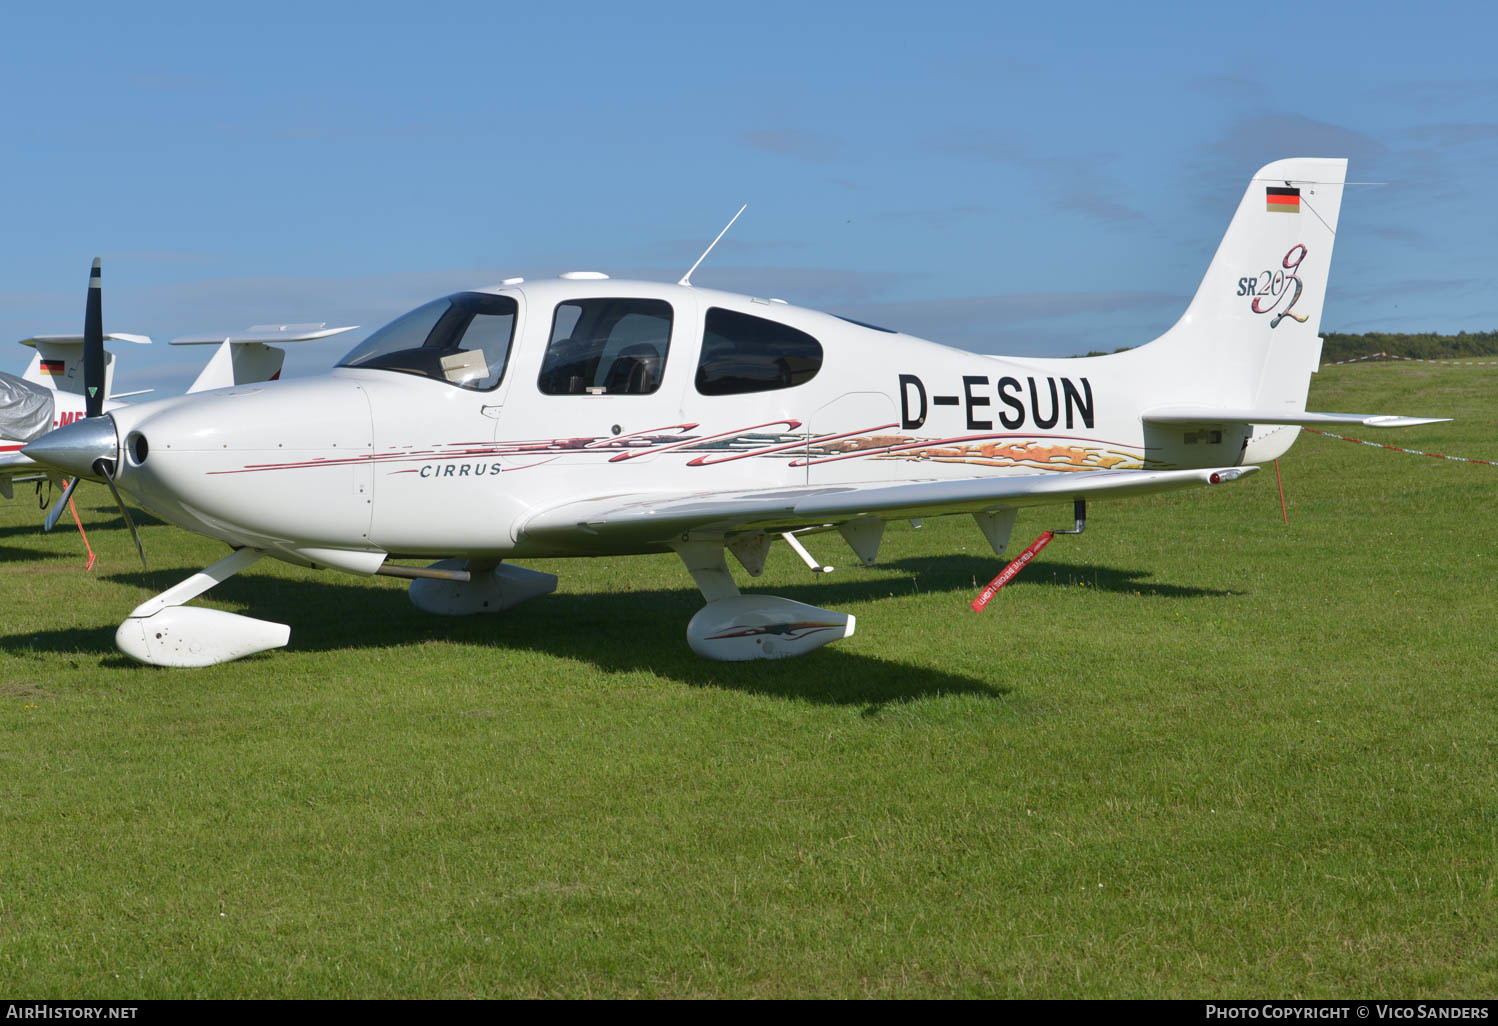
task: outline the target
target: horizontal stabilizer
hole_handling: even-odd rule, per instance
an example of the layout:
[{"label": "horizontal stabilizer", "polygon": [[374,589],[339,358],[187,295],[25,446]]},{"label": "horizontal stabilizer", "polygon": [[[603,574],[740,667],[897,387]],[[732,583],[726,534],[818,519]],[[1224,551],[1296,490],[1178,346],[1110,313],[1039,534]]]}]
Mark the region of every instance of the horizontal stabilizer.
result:
[{"label": "horizontal stabilizer", "polygon": [[[60,334],[56,335],[40,335],[21,340],[19,344],[32,347],[36,347],[39,343],[45,345],[75,345],[82,346],[85,338],[80,334]],[[120,341],[138,344],[150,344],[151,340],[148,336],[125,333],[105,333],[102,338],[106,341]]]},{"label": "horizontal stabilizer", "polygon": [[1326,413],[1195,407],[1167,407],[1146,411],[1141,417],[1146,423],[1180,425],[1243,423],[1270,425],[1356,425],[1380,428],[1406,427],[1450,421],[1450,418],[1422,418],[1388,415]]},{"label": "horizontal stabilizer", "polygon": [[238,333],[186,335],[170,340],[169,345],[215,345],[227,342],[234,344],[267,344],[317,340],[354,330],[357,326],[326,328],[324,322],[275,325],[257,325]]},{"label": "horizontal stabilizer", "polygon": [[187,391],[192,393],[279,378],[286,352],[273,344],[318,340],[353,330],[358,326],[327,328],[319,323],[272,325],[257,325],[237,334],[182,336],[171,340],[170,345],[214,345],[219,348]]}]

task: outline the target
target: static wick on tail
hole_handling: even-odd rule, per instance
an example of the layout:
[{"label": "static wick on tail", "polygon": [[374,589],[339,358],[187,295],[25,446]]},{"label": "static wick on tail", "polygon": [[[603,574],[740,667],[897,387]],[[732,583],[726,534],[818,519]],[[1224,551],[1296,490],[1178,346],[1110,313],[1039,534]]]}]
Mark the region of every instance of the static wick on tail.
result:
[{"label": "static wick on tail", "polygon": [[686,273],[677,283],[682,286],[691,286],[690,277],[711,251],[732,226],[747,207],[746,202],[703,252],[702,254]]}]

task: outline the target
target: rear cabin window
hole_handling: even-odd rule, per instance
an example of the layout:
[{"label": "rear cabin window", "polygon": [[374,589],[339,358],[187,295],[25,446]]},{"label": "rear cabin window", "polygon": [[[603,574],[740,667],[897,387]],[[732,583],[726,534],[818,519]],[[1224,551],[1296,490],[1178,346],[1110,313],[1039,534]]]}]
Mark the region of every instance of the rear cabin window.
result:
[{"label": "rear cabin window", "polygon": [[557,306],[550,339],[538,381],[539,390],[546,395],[616,394],[652,394],[659,388],[668,351],[673,316],[671,307],[666,301],[634,298],[570,300]]},{"label": "rear cabin window", "polygon": [[714,396],[763,392],[791,387],[810,381],[820,369],[823,353],[820,343],[811,335],[775,321],[720,308],[711,308],[707,311],[701,355],[696,375],[696,388],[700,394]]}]

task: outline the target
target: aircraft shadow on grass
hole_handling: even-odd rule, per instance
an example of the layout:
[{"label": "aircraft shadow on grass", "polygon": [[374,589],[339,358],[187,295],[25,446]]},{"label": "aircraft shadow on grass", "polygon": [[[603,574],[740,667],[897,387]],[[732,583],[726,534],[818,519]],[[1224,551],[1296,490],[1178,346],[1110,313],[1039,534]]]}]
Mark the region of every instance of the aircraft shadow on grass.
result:
[{"label": "aircraft shadow on grass", "polygon": [[[92,508],[80,507],[79,511],[84,523],[85,530],[91,533],[99,531],[127,530],[126,523],[116,507],[102,507]],[[42,519],[50,505],[38,512],[36,522],[0,526],[0,538],[24,536],[43,537]],[[138,528],[166,526],[164,522],[137,508],[132,508],[131,516]],[[70,516],[65,514],[54,529],[53,534],[63,533],[76,539],[76,529]],[[46,558],[49,554],[44,553],[37,558]]]},{"label": "aircraft shadow on grass", "polygon": [[[26,548],[0,544],[0,564],[11,562],[36,562],[54,559],[57,553],[31,548]],[[1,537],[4,532],[0,532]]]},{"label": "aircraft shadow on grass", "polygon": [[[814,665],[804,659],[731,663],[704,661],[689,650],[681,631],[702,602],[692,588],[550,595],[497,615],[454,618],[431,616],[412,607],[401,589],[329,581],[299,581],[248,575],[230,579],[214,591],[213,598],[248,614],[292,624],[290,650],[317,651],[384,649],[440,641],[504,650],[523,649],[587,662],[608,673],[647,671],[692,685],[832,705],[863,707],[871,716],[887,705],[941,695],[968,695],[998,699],[1010,691],[1004,684],[925,666],[830,649],[814,654]],[[116,622],[0,637],[0,649],[16,653],[99,653],[106,668],[137,665],[117,653],[113,640]],[[105,580],[153,591],[192,572],[187,567],[108,575]],[[887,597],[889,580],[823,585],[846,597]],[[111,618],[129,610],[108,610]]]},{"label": "aircraft shadow on grass", "polygon": [[[680,632],[702,603],[691,587],[550,595],[497,615],[456,618],[429,616],[412,607],[399,587],[361,585],[340,576],[311,581],[249,575],[231,578],[214,591],[213,598],[246,613],[292,624],[291,650],[316,651],[399,647],[437,640],[498,649],[524,649],[587,662],[608,673],[647,671],[689,684],[831,705],[863,706],[870,715],[887,705],[939,695],[960,694],[1000,698],[1011,690],[998,681],[830,648],[814,653],[815,665],[804,659],[726,663],[702,660],[691,652]],[[969,592],[974,578],[984,584],[1001,563],[968,555],[909,558],[887,565],[910,577],[859,577],[855,571],[804,585],[775,587],[775,592],[804,601],[856,602],[881,599],[915,588],[923,592]],[[1147,583],[1148,572],[1085,565],[1045,563],[1029,583],[1062,586],[1082,578],[1101,591],[1148,592],[1171,597],[1207,597],[1231,594],[1214,590]],[[0,638],[0,648],[20,652],[100,652],[107,667],[130,667],[136,664],[115,653],[114,624],[75,628]],[[193,571],[191,567],[108,574],[107,580],[153,592]],[[967,614],[965,603],[948,614]]]},{"label": "aircraft shadow on grass", "polygon": [[[1150,595],[1171,598],[1195,598],[1236,596],[1246,594],[1243,590],[1230,591],[1152,581],[1152,571],[1119,568],[1086,563],[1057,562],[1048,559],[1031,565],[1009,583],[1008,588],[1035,587],[1075,587],[1080,582],[1101,592]],[[905,571],[913,575],[921,591],[952,591],[976,593],[1006,565],[1006,560],[965,555],[945,555],[932,557],[921,557],[881,564],[882,568]]]}]

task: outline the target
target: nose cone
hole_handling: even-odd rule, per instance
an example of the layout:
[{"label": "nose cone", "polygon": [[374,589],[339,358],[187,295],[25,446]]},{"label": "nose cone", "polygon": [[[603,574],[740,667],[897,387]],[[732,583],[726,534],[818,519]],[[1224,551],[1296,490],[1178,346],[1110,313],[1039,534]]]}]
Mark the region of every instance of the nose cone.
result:
[{"label": "nose cone", "polygon": [[118,442],[115,422],[109,414],[99,416],[86,418],[51,431],[23,447],[20,452],[39,463],[58,468],[72,475],[102,481],[101,475],[95,470],[96,461],[103,460],[118,462]]}]

